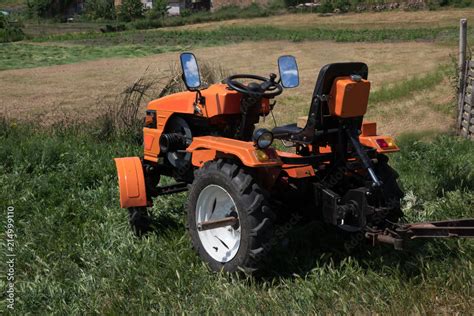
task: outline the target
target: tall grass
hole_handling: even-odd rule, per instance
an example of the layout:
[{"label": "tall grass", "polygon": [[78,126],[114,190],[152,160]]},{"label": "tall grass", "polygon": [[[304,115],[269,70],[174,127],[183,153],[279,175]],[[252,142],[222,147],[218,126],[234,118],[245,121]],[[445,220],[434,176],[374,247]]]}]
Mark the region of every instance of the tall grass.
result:
[{"label": "tall grass", "polygon": [[[126,211],[119,208],[117,185],[113,157],[140,155],[142,148],[122,138],[100,139],[88,125],[66,128],[37,129],[29,125],[0,120],[0,209],[15,206],[16,243],[16,314],[38,313],[79,314],[146,314],[151,312],[198,313],[365,313],[470,313],[473,309],[473,242],[460,240],[440,241],[426,244],[417,243],[405,252],[396,252],[388,247],[361,249],[349,254],[339,248],[331,232],[314,223],[308,223],[292,231],[270,256],[267,275],[264,279],[246,278],[210,273],[191,250],[184,226],[184,210],[185,194],[158,198],[152,210],[162,224],[156,234],[144,239],[134,239],[127,226]],[[450,137],[440,137],[429,143],[407,137],[401,140],[402,153],[394,156],[392,163],[400,172],[403,186],[410,194],[405,206],[410,219],[419,219],[474,216],[473,166],[474,148],[470,142]],[[3,227],[6,219],[3,215],[0,222]]]}]

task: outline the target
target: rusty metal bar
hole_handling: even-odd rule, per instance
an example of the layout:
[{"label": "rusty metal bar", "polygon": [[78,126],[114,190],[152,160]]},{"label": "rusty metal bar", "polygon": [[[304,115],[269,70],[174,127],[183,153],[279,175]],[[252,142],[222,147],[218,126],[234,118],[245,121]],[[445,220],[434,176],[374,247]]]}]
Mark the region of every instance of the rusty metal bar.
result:
[{"label": "rusty metal bar", "polygon": [[401,230],[408,234],[410,239],[421,238],[446,238],[455,237],[470,238],[474,238],[474,219],[462,219],[460,220],[455,220],[441,221],[421,223],[410,224],[403,226]]},{"label": "rusty metal bar", "polygon": [[219,219],[206,221],[197,224],[198,231],[204,231],[217,228],[229,226],[233,226],[239,222],[238,218],[236,217],[230,216],[232,217],[227,217]]},{"label": "rusty metal bar", "polygon": [[377,243],[383,243],[392,245],[397,250],[402,250],[403,248],[403,240],[399,238],[397,238],[393,236],[380,231],[381,232],[368,232],[365,234],[366,238],[371,239],[374,246]]}]

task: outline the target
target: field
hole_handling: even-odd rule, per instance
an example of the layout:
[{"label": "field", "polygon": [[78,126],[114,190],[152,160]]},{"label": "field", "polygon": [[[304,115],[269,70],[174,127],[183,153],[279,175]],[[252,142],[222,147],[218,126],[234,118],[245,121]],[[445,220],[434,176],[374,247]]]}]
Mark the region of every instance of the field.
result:
[{"label": "field", "polygon": [[[130,134],[109,133],[101,117],[124,89],[143,75],[157,81],[156,89],[174,70],[180,51],[193,51],[200,62],[223,68],[228,73],[255,72],[263,76],[276,71],[276,59],[283,54],[292,54],[297,57],[302,85],[296,89],[286,91],[278,100],[274,113],[279,125],[306,115],[318,71],[325,64],[337,61],[359,60],[368,63],[373,86],[367,119],[378,121],[380,132],[396,135],[403,152],[392,155],[392,164],[400,174],[400,182],[406,193],[403,204],[408,221],[469,217],[474,217],[474,147],[471,142],[454,137],[455,105],[455,60],[458,17],[474,15],[473,8],[446,11],[370,13],[326,17],[304,14],[219,22],[164,29],[106,34],[95,32],[55,32],[54,28],[27,41],[0,45],[0,205],[3,210],[12,205],[15,209],[15,291],[15,314],[147,314],[152,312],[169,313],[276,313],[391,313],[470,314],[474,308],[474,242],[464,240],[414,242],[405,252],[397,252],[389,247],[374,248],[363,246],[348,252],[334,233],[317,223],[306,223],[291,230],[268,257],[268,270],[259,278],[210,273],[193,252],[185,228],[184,206],[186,194],[158,198],[152,211],[158,222],[157,233],[143,239],[134,239],[127,226],[126,210],[119,209],[117,183],[112,157],[140,155],[142,147]],[[7,296],[1,296],[1,309],[5,310]],[[0,223],[5,226],[6,216],[2,216]],[[1,288],[6,286],[4,279],[0,279]],[[262,125],[272,126],[271,119]]]}]

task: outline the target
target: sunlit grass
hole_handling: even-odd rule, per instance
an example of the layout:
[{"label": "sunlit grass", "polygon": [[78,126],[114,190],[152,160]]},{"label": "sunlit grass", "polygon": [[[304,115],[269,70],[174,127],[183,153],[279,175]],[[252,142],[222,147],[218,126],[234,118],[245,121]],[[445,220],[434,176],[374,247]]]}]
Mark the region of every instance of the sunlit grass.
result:
[{"label": "sunlit grass", "polygon": [[[472,265],[474,247],[472,242],[458,240],[418,243],[404,252],[397,252],[388,247],[362,249],[349,253],[342,251],[328,232],[312,222],[289,233],[287,246],[279,246],[269,258],[267,278],[261,279],[211,274],[191,250],[184,224],[184,210],[185,194],[159,198],[152,210],[165,225],[159,228],[157,234],[141,240],[134,238],[127,227],[126,211],[119,208],[116,175],[112,158],[140,154],[141,146],[126,139],[102,139],[86,126],[40,130],[18,123],[3,122],[0,131],[0,207],[14,206],[17,234],[16,263],[16,314],[24,314],[33,310],[37,313],[145,314],[150,312],[225,313],[340,313],[354,312],[397,313],[469,313],[473,310]],[[393,155],[392,164],[400,173],[402,186],[409,193],[405,205],[409,220],[419,220],[474,216],[474,148],[470,142],[451,137],[438,137],[429,143],[421,142],[414,135],[401,138],[402,153]]]}]

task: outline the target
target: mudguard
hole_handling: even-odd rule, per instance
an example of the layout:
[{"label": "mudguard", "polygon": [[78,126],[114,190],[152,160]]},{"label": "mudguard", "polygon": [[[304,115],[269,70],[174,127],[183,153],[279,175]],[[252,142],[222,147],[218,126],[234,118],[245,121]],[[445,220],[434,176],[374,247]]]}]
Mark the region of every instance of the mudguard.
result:
[{"label": "mudguard", "polygon": [[206,161],[214,160],[219,155],[231,155],[237,157],[245,166],[252,167],[270,167],[281,166],[283,163],[279,158],[275,150],[271,148],[261,150],[256,148],[255,147],[252,142],[247,142],[223,137],[205,136],[198,137],[194,137],[192,142],[186,151],[193,154],[192,164],[200,168]]},{"label": "mudguard", "polygon": [[147,205],[146,189],[142,163],[139,157],[126,157],[124,158],[115,158],[114,160],[116,165],[118,176],[120,196],[120,204],[122,208],[138,207]]}]

